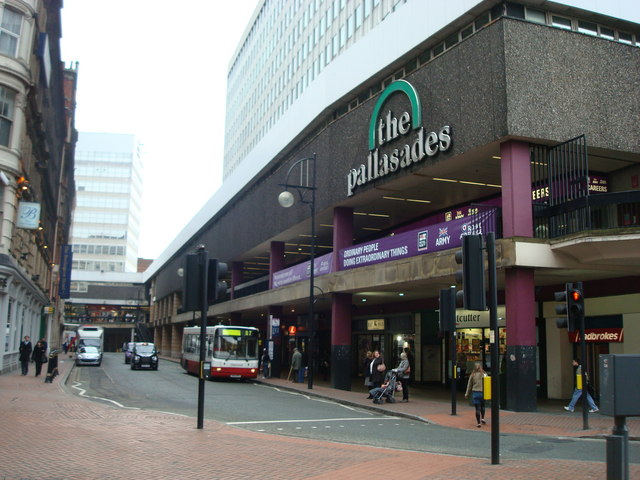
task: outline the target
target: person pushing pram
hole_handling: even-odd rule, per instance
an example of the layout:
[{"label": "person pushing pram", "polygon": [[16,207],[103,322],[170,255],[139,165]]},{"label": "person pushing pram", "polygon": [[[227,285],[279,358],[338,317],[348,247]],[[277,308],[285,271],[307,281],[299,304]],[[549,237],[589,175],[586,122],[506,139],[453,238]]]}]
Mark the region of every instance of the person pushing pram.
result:
[{"label": "person pushing pram", "polygon": [[389,403],[395,403],[394,394],[396,388],[397,376],[397,371],[394,369],[387,371],[385,378],[381,386],[370,390],[369,393],[370,397],[373,397],[373,403],[378,404],[382,404],[385,400]]}]

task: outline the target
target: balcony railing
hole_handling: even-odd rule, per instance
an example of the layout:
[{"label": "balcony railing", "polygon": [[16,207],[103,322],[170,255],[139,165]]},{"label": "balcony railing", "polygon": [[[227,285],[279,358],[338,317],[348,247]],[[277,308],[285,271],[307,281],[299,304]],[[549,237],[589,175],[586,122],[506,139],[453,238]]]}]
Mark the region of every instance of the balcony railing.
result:
[{"label": "balcony railing", "polygon": [[585,231],[602,230],[612,230],[633,227],[640,227],[640,190],[594,194],[568,201],[561,204],[551,206],[540,204],[534,204],[535,238],[556,238]]}]

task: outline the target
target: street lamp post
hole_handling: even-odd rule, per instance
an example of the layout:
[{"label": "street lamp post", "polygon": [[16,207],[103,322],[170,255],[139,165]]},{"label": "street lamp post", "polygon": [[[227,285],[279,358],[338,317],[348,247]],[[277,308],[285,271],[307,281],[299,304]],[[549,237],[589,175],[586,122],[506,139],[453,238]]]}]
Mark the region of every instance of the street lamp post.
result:
[{"label": "street lamp post", "polygon": [[[279,204],[285,208],[291,207],[295,202],[295,196],[287,189],[291,188],[296,190],[299,196],[300,202],[309,205],[311,214],[311,232],[309,302],[309,338],[308,343],[309,357],[308,374],[307,372],[308,384],[308,389],[313,389],[313,376],[315,361],[315,332],[314,309],[315,246],[316,244],[315,221],[316,165],[316,154],[314,153],[312,157],[307,157],[296,161],[289,169],[287,173],[285,183],[279,185],[286,189],[278,196]],[[299,184],[289,184],[289,177],[295,167],[299,167]],[[306,198],[306,192],[310,192],[310,198]]]}]

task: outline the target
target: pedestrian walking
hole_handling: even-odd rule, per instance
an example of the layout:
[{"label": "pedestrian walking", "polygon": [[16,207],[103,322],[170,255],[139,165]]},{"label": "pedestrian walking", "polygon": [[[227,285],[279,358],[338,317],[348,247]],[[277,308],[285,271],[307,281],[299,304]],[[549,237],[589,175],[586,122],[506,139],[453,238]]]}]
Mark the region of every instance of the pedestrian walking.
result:
[{"label": "pedestrian walking", "polygon": [[475,407],[475,415],[477,423],[477,427],[479,428],[484,424],[486,424],[485,417],[484,382],[485,372],[480,361],[476,361],[475,363],[473,372],[470,374],[465,394],[465,398],[468,398],[469,394],[472,394],[472,401]]},{"label": "pedestrian walking", "polygon": [[267,348],[263,348],[263,353],[261,357],[261,363],[263,375],[264,380],[265,379],[269,377],[269,367],[270,359]]},{"label": "pedestrian walking", "polygon": [[408,402],[409,400],[410,367],[410,362],[409,362],[407,353],[403,352],[399,355],[401,360],[395,370],[397,374],[397,379],[401,387],[402,395],[402,402]]},{"label": "pedestrian walking", "polygon": [[298,373],[302,366],[302,356],[298,349],[299,348],[294,348],[291,360],[292,380],[294,383],[298,383]]},{"label": "pedestrian walking", "polygon": [[[570,412],[574,412],[575,406],[577,402],[582,395],[584,389],[578,388],[577,378],[582,375],[582,367],[579,363],[575,358],[572,363],[575,369],[575,373],[574,377],[575,387],[573,395],[569,405],[565,406],[564,405],[564,409]],[[592,397],[587,390],[587,401],[590,408],[589,412],[593,413],[600,411]],[[588,377],[585,376],[587,383],[588,385]]]},{"label": "pedestrian walking", "polygon": [[30,341],[30,337],[26,335],[21,343],[19,349],[19,361],[21,362],[22,374],[23,376],[28,374],[29,363],[31,359],[32,349],[32,345]]},{"label": "pedestrian walking", "polygon": [[33,348],[32,357],[31,355],[32,360],[35,364],[35,376],[39,376],[41,374],[42,368],[43,363],[47,363],[48,361],[45,348],[39,340]]}]

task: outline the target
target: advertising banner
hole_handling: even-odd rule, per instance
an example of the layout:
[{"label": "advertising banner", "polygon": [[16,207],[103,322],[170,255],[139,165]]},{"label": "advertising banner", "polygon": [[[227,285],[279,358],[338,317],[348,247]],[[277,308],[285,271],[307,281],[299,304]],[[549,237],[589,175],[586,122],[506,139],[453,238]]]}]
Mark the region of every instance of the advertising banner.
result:
[{"label": "advertising banner", "polygon": [[496,210],[492,209],[472,216],[437,224],[427,226],[410,231],[342,249],[339,253],[339,270],[355,268],[418,255],[454,248],[461,246],[461,239],[462,235],[479,234],[485,234],[489,232],[495,232],[496,222]]},{"label": "advertising banner", "polygon": [[[306,261],[295,266],[278,271],[273,274],[273,288],[281,287],[289,284],[308,279],[310,276],[310,261]],[[316,277],[327,274],[332,272],[332,264],[333,254],[332,252],[314,259],[314,277]]]}]

